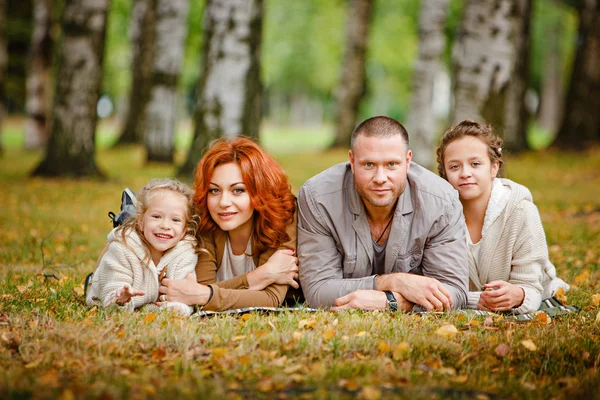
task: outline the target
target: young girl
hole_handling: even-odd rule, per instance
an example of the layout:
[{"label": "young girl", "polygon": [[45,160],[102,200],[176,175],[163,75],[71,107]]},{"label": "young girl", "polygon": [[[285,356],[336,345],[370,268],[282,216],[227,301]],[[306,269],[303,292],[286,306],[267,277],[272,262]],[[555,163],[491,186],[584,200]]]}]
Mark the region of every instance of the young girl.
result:
[{"label": "young girl", "polygon": [[[113,303],[131,310],[156,302],[159,296],[158,288],[163,275],[172,279],[181,279],[194,271],[198,259],[195,235],[197,228],[197,218],[193,204],[193,191],[183,183],[169,179],[152,179],[138,194],[135,218],[129,218],[123,225],[116,228],[108,234],[108,242],[94,272],[86,298],[86,304],[107,306]],[[191,315],[193,308],[181,303],[163,302],[163,307],[170,308],[183,315]]]},{"label": "young girl", "polygon": [[247,138],[239,138],[229,141],[219,140],[211,147],[198,164],[195,180],[195,202],[200,213],[199,232],[208,254],[201,254],[196,268],[197,280],[190,277],[179,281],[165,279],[160,289],[166,296],[166,300],[204,306],[205,310],[215,311],[254,306],[279,306],[283,301],[289,286],[297,288],[298,268],[294,250],[296,246],[296,200],[283,169],[255,143]]},{"label": "young girl", "polygon": [[527,188],[510,180],[496,178],[502,165],[502,139],[497,136],[489,125],[481,125],[472,121],[464,121],[446,131],[437,150],[438,172],[458,191],[468,230],[470,291],[468,297],[468,308],[490,311],[502,311],[511,310],[516,313],[524,313],[538,310],[543,298],[550,297],[561,287],[568,290],[570,286],[556,276],[555,268],[549,260],[546,240],[539,213]]}]

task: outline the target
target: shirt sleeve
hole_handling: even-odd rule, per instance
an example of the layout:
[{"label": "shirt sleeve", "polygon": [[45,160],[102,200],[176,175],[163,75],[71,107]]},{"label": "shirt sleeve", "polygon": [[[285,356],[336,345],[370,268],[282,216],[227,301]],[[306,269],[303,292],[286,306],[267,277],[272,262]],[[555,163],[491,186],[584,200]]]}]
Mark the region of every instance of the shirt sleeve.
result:
[{"label": "shirt sleeve", "polygon": [[424,276],[434,278],[444,285],[450,291],[455,309],[464,308],[467,304],[468,282],[468,250],[466,238],[466,229],[463,220],[462,206],[456,198],[447,206],[444,213],[433,225],[424,248],[422,267]]},{"label": "shirt sleeve", "polygon": [[307,300],[311,307],[331,307],[336,299],[359,289],[375,290],[375,276],[347,279],[343,279],[343,255],[338,251],[335,240],[330,230],[324,222],[308,189],[304,186],[299,191],[298,200],[299,206],[298,229],[298,254],[300,266],[299,270],[300,282]]}]

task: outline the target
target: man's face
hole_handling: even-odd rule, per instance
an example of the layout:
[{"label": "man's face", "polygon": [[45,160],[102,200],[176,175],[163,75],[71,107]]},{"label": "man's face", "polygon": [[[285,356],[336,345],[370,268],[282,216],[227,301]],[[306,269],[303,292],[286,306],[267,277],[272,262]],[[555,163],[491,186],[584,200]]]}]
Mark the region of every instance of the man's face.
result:
[{"label": "man's face", "polygon": [[395,135],[387,137],[368,137],[361,135],[356,138],[354,148],[348,152],[356,188],[369,212],[373,212],[380,207],[386,208],[394,206],[395,202],[403,192],[407,184],[407,175],[413,153],[408,149],[401,135]]}]

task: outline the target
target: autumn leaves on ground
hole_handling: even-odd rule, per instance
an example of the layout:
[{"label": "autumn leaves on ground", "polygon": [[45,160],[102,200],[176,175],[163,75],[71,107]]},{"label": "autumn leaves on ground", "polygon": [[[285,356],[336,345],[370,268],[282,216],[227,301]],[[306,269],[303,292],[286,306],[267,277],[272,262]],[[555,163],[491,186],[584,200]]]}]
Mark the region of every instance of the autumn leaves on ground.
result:
[{"label": "autumn leaves on ground", "polygon": [[[10,150],[0,158],[0,219],[2,226],[0,250],[0,398],[140,398],[151,397],[326,398],[427,398],[466,397],[597,398],[600,378],[600,148],[576,155],[556,152],[530,153],[508,159],[507,177],[529,186],[540,209],[552,256],[560,276],[573,285],[563,301],[583,308],[581,312],[550,319],[542,315],[530,322],[515,322],[501,316],[481,317],[456,314],[407,315],[382,312],[306,312],[183,319],[167,313],[128,313],[113,309],[87,309],[82,299],[84,274],[91,271],[111,226],[106,212],[118,210],[120,194],[126,185],[137,190],[152,176],[172,176],[174,167],[157,165],[143,166],[140,149],[102,150],[98,156],[100,167],[111,178],[107,181],[27,179],[27,173],[40,161],[41,154]],[[325,154],[275,155],[292,179],[295,192],[308,177],[345,158],[345,151]]]}]

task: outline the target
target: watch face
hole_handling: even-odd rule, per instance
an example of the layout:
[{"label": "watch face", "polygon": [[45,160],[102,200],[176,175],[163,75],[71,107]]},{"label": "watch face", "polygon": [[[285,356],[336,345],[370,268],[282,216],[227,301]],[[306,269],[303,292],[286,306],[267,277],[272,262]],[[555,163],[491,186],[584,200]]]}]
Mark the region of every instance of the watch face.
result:
[{"label": "watch face", "polygon": [[398,309],[398,305],[396,301],[392,302],[389,302],[389,306],[390,310],[395,311],[399,310]]}]

